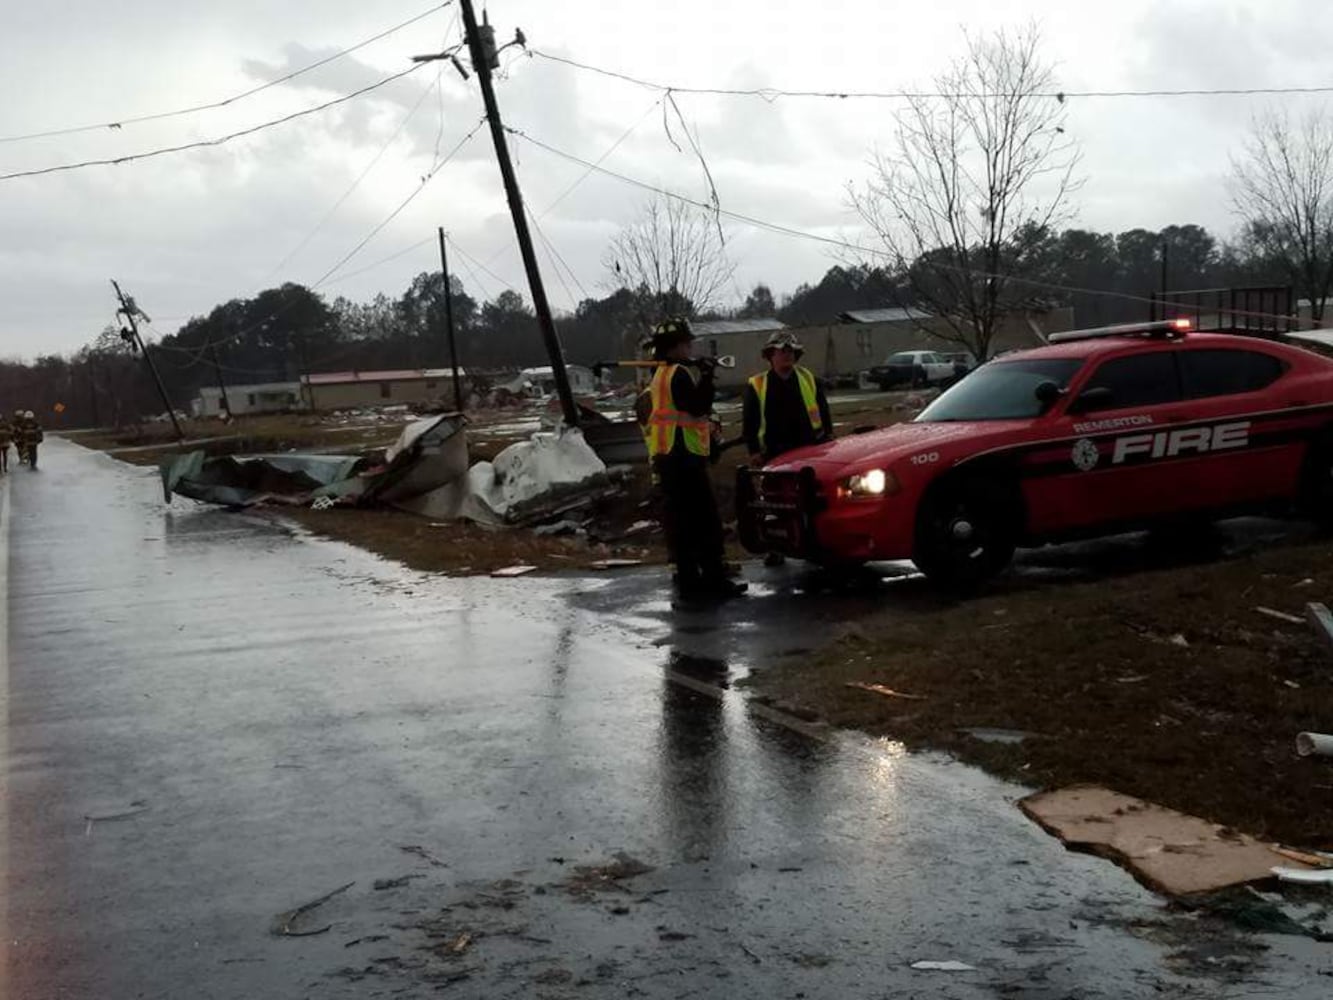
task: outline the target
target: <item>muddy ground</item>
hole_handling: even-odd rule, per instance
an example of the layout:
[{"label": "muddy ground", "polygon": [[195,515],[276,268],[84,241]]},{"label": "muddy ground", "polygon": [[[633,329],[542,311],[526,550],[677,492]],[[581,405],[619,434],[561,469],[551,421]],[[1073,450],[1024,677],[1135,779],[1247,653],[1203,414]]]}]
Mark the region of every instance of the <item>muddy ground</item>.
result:
[{"label": "muddy ground", "polygon": [[[1288,545],[1242,557],[1082,583],[1013,581],[982,597],[954,604],[920,591],[914,598],[894,602],[818,652],[759,672],[748,681],[756,694],[807,715],[921,748],[937,748],[1028,785],[1048,788],[1089,781],[1265,837],[1312,847],[1333,847],[1333,760],[1296,757],[1293,739],[1298,732],[1333,730],[1333,653],[1304,622],[1284,621],[1255,610],[1264,607],[1300,617],[1307,602],[1333,600],[1333,541]],[[1019,743],[989,742],[964,731],[980,727],[1031,733]],[[880,685],[890,693],[854,688],[851,684]]]}]

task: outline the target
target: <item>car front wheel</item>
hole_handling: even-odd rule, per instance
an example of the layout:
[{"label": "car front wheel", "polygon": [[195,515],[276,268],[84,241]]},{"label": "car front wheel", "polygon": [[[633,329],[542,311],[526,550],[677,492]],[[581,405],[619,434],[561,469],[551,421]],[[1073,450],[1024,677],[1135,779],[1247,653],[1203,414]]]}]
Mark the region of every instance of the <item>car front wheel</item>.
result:
[{"label": "car front wheel", "polygon": [[918,511],[912,560],[930,580],[950,588],[965,589],[977,586],[995,576],[1009,564],[1016,548],[1017,524],[1016,505],[1011,492],[1000,486],[981,481],[942,482],[927,495]]}]

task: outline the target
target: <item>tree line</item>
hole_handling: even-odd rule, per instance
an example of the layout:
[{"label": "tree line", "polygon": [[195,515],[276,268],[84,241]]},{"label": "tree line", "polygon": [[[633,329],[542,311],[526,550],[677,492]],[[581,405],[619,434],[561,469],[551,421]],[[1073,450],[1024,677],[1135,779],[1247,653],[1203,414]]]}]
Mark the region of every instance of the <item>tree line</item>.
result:
[{"label": "tree line", "polygon": [[[446,367],[449,363],[441,272],[420,273],[396,299],[382,294],[365,303],[338,297],[331,301],[301,285],[290,283],[220,305],[149,346],[175,407],[186,410],[201,387],[217,384],[217,372],[230,385],[297,380],[303,372]],[[1172,225],[1160,230],[1132,229],[1115,235],[1074,228],[1025,235],[1028,277],[1042,284],[1032,290],[1045,306],[1072,306],[1080,325],[1099,325],[1145,318],[1147,306],[1139,300],[1160,286],[1165,247],[1168,287],[1179,289],[1281,282],[1284,277],[1268,258],[1244,246],[1225,243],[1198,225]],[[583,300],[574,311],[557,316],[557,327],[569,362],[585,364],[617,357],[634,338],[668,310],[701,318],[770,318],[795,326],[835,322],[843,311],[918,304],[908,272],[885,265],[853,263],[834,265],[815,283],[804,283],[779,298],[765,283],[754,286],[739,309],[699,308],[680,296],[665,302],[645,285]],[[120,425],[163,410],[147,368],[116,328],[108,328],[73,356],[44,355],[31,364],[0,362],[0,403],[34,409],[53,426]],[[460,364],[471,370],[509,370],[547,363],[534,316],[524,297],[507,289],[486,302],[473,297],[455,275],[449,282]],[[1079,293],[1061,292],[1046,285],[1088,289]],[[66,409],[57,419],[53,409],[58,402]]]}]

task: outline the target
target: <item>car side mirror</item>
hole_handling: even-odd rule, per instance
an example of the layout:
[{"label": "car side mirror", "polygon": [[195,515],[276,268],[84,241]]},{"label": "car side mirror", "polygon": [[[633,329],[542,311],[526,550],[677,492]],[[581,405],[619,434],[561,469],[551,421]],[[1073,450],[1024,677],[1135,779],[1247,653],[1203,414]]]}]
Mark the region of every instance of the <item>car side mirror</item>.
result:
[{"label": "car side mirror", "polygon": [[1114,403],[1114,395],[1111,389],[1106,387],[1092,387],[1081,393],[1070,407],[1069,413],[1085,413],[1110,408]]},{"label": "car side mirror", "polygon": [[1063,391],[1054,381],[1044,381],[1035,386],[1034,395],[1038,402],[1042,404],[1043,409],[1048,409],[1064,395]]}]

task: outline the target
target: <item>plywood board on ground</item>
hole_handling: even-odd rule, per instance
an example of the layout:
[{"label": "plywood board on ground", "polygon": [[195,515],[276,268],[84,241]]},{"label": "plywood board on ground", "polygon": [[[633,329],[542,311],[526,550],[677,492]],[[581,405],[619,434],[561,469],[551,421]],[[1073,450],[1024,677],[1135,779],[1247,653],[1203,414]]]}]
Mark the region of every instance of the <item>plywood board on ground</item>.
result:
[{"label": "plywood board on ground", "polygon": [[1078,786],[1028,796],[1018,805],[1031,818],[1071,848],[1085,850],[1107,857],[1126,867],[1149,888],[1173,896],[1189,895],[1270,878],[1277,857],[1270,845],[1197,817],[1190,816],[1102,787]]}]

